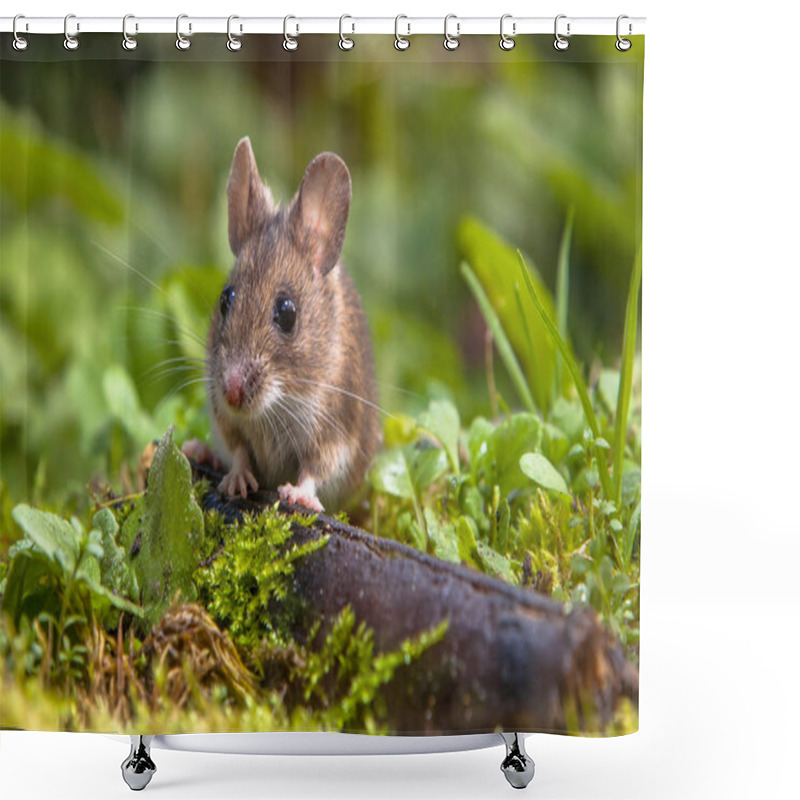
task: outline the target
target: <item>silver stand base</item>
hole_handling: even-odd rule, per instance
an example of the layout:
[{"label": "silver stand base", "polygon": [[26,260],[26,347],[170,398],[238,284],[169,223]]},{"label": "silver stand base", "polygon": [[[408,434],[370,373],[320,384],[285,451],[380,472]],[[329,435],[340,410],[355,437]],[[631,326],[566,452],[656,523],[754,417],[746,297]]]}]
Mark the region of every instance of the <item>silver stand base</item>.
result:
[{"label": "silver stand base", "polygon": [[524,789],[534,777],[535,764],[525,750],[523,737],[516,733],[501,733],[506,746],[506,756],[501,765],[501,770],[512,787],[518,789]]},{"label": "silver stand base", "polygon": [[[135,791],[143,790],[149,783],[156,771],[156,766],[150,754],[154,736],[134,735],[130,737],[131,743],[130,753],[121,766],[123,778],[128,786]],[[524,736],[516,733],[500,733],[506,747],[506,756],[501,765],[501,770],[512,787],[519,789],[526,788],[534,776],[535,764],[525,751]],[[196,749],[202,752],[202,748],[187,747],[175,749]],[[408,752],[417,752],[418,750],[411,748]],[[303,749],[293,751],[300,754]],[[199,738],[209,738],[208,734]],[[477,740],[483,737],[470,737]],[[241,750],[234,750],[231,752],[241,752]],[[477,746],[488,746],[482,743]],[[255,749],[249,752],[259,752]],[[182,737],[170,737],[178,739]],[[451,749],[461,749],[456,747]]]},{"label": "silver stand base", "polygon": [[131,751],[121,766],[123,779],[132,790],[139,791],[145,788],[149,783],[156,771],[156,766],[150,756],[150,746],[153,736],[131,735]]}]

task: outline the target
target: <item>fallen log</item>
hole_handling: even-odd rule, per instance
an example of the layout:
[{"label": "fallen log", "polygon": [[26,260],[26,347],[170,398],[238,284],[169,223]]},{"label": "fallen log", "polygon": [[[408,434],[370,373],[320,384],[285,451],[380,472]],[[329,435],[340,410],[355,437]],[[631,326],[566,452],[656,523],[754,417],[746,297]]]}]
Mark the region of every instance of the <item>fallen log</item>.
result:
[{"label": "fallen log", "polygon": [[[400,669],[385,689],[387,721],[393,733],[404,735],[493,732],[502,729],[522,732],[603,733],[621,698],[638,699],[638,671],[625,657],[622,647],[603,626],[591,608],[567,609],[542,595],[510,585],[469,568],[443,561],[391,540],[379,537],[321,514],[311,526],[294,525],[293,541],[301,543],[327,535],[328,543],[296,564],[293,579],[293,592],[303,603],[307,621],[319,620],[324,634],[343,607],[349,604],[357,619],[373,629],[377,651],[397,649],[401,642],[448,620],[447,633],[416,661]],[[231,499],[211,489],[205,496],[206,509],[216,509],[229,521],[264,510],[279,500],[274,493],[261,491],[245,499]],[[192,465],[197,477],[207,478],[215,488],[221,476],[204,465]],[[280,509],[289,512],[297,510],[283,504]]]}]

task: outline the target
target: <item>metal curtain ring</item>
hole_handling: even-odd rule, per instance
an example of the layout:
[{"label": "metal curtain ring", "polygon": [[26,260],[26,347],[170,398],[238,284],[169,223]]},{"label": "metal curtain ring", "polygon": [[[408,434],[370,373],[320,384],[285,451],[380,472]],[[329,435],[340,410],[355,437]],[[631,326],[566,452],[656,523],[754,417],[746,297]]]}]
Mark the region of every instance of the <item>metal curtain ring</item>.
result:
[{"label": "metal curtain ring", "polygon": [[[620,33],[620,24],[623,19],[629,19],[628,15],[621,15],[617,18],[616,27],[616,32],[617,40],[615,44],[616,49],[621,52],[625,52],[631,49],[632,45],[631,39],[623,38]],[[630,36],[631,30],[630,22],[628,26]]]},{"label": "metal curtain ring", "polygon": [[[283,31],[284,37],[283,48],[288,51],[293,51],[297,49],[299,44],[297,38],[293,37],[288,34],[288,24],[289,20],[294,20],[297,18],[292,15],[287,15],[284,19]],[[296,26],[297,33],[299,33],[299,26]]]},{"label": "metal curtain ring", "polygon": [[[507,51],[512,50],[515,46],[515,40],[512,38],[505,35],[504,28],[505,20],[512,18],[512,14],[504,14],[500,20],[500,40],[499,45],[502,50]],[[516,23],[512,21],[512,36],[516,34]]]},{"label": "metal curtain ring", "polygon": [[448,32],[448,24],[450,19],[457,19],[457,15],[453,14],[449,14],[445,17],[444,24],[444,37],[443,46],[449,51],[454,51],[459,47],[460,43],[459,39],[460,31],[460,23],[456,21],[456,35],[454,36]]},{"label": "metal curtain ring", "polygon": [[[25,19],[25,15],[18,14],[13,19],[12,29],[13,35],[13,42],[12,44],[15,50],[20,51],[26,50],[29,44],[26,38],[23,37],[18,34],[17,29],[18,20]],[[27,29],[27,22],[25,28]]]},{"label": "metal curtain ring", "polygon": [[[70,35],[68,30],[69,20],[77,18],[75,14],[67,14],[64,19],[64,41],[63,45],[65,49],[72,51],[76,50],[79,45],[78,37]],[[79,32],[79,23],[76,23],[76,32]]]},{"label": "metal curtain ring", "polygon": [[[187,50],[191,45],[191,40],[182,34],[180,28],[181,20],[188,18],[188,14],[179,14],[176,19],[176,48],[182,51]],[[191,34],[191,22],[189,25],[189,31]]]},{"label": "metal curtain ring", "polygon": [[[564,51],[568,49],[570,45],[569,39],[561,36],[559,33],[558,28],[559,20],[567,18],[567,15],[560,14],[555,17],[554,28],[554,33],[555,37],[554,44],[555,50]],[[567,36],[570,36],[570,24],[568,21],[567,26]]]},{"label": "metal curtain ring", "polygon": [[[242,45],[241,39],[232,33],[231,25],[234,19],[238,21],[239,17],[235,15],[231,15],[228,19],[227,24],[227,34],[228,40],[226,45],[228,50],[232,52],[235,52],[241,49]],[[242,28],[240,24],[240,34],[242,30]]]},{"label": "metal curtain ring", "polygon": [[[128,14],[123,17],[122,28],[122,47],[127,51],[131,51],[137,48],[138,43],[136,39],[127,33],[127,23],[129,19],[135,19],[134,15]],[[138,23],[134,28],[138,31]]]},{"label": "metal curtain ring", "polygon": [[[352,49],[355,43],[353,39],[348,37],[345,37],[343,31],[343,26],[344,20],[348,19],[352,20],[353,18],[349,14],[345,14],[340,17],[339,24],[339,46],[341,50],[348,51]],[[352,33],[355,33],[355,23],[352,23]]]},{"label": "metal curtain ring", "polygon": [[[394,47],[399,51],[406,51],[410,46],[410,39],[407,38],[400,35],[399,30],[399,21],[402,19],[408,19],[406,15],[402,14],[395,17],[395,38]],[[410,35],[410,23],[406,23],[408,28],[407,35]]]}]

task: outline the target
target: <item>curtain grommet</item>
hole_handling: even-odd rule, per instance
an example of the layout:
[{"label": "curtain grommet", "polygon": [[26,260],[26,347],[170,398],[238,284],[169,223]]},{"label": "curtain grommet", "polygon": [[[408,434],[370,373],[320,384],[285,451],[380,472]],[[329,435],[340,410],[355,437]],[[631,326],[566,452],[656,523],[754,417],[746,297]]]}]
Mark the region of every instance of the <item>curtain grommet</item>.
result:
[{"label": "curtain grommet", "polygon": [[[630,18],[626,15],[621,15],[617,18],[616,25],[616,36],[617,40],[615,44],[616,49],[621,52],[628,52],[632,47],[632,43],[630,39],[624,38],[620,34],[621,20]],[[629,22],[628,28],[629,28],[628,34],[630,35],[631,31],[631,26]]]},{"label": "curtain grommet", "polygon": [[[296,17],[292,15],[288,15],[284,18],[283,31],[284,38],[283,47],[286,51],[292,52],[298,49],[299,43],[297,38],[289,35],[288,30],[288,24],[289,20],[296,20]],[[299,32],[299,26],[296,25],[297,34]]]},{"label": "curtain grommet", "polygon": [[558,28],[560,19],[567,19],[567,15],[560,14],[555,17],[554,26],[554,48],[558,51],[562,52],[567,50],[570,46],[570,42],[568,38],[570,34],[570,23],[567,21],[567,37],[562,36],[559,32]]},{"label": "curtain grommet", "polygon": [[[19,52],[25,51],[28,47],[29,43],[27,39],[19,35],[18,30],[18,21],[26,18],[23,14],[14,15],[12,27],[13,38],[12,45],[15,50]],[[26,24],[26,31],[27,29],[27,22]]]},{"label": "curtain grommet", "polygon": [[399,23],[401,19],[409,19],[406,15],[402,14],[395,17],[395,38],[394,45],[395,49],[402,52],[407,50],[409,48],[411,43],[409,38],[407,38],[410,34],[410,23],[407,23],[407,33],[405,37],[400,35],[399,30]]},{"label": "curtain grommet", "polygon": [[[459,38],[460,34],[460,25],[456,14],[449,14],[445,17],[444,24],[444,35],[443,46],[450,52],[455,51],[460,46],[460,42]],[[454,35],[450,34],[448,30],[448,24],[451,19],[456,19],[456,34]]]},{"label": "curtain grommet", "polygon": [[[242,41],[240,37],[233,34],[231,26],[233,21],[240,18],[236,15],[232,15],[228,17],[227,26],[227,40],[226,47],[231,52],[238,52],[242,47]],[[240,27],[240,35],[241,33],[241,25]]]},{"label": "curtain grommet", "polygon": [[[69,33],[69,21],[76,18],[76,14],[67,14],[64,19],[64,40],[63,45],[66,50],[73,51],[79,47],[79,41],[76,35],[75,37]],[[79,32],[79,23],[76,23],[76,33]]]},{"label": "curtain grommet", "polygon": [[512,36],[507,36],[504,30],[504,26],[506,19],[513,19],[513,15],[509,14],[503,14],[500,20],[500,36],[499,47],[505,51],[509,51],[513,49],[516,43],[514,38],[512,38],[516,33],[516,23],[512,21]]},{"label": "curtain grommet", "polygon": [[[191,40],[186,36],[181,33],[180,27],[182,19],[188,19],[188,14],[179,14],[176,19],[176,48],[182,51],[188,50],[191,45]],[[189,31],[191,34],[191,22],[189,25]]]},{"label": "curtain grommet", "polygon": [[[134,14],[127,14],[123,17],[122,28],[122,39],[121,46],[127,51],[132,51],[136,49],[138,45],[138,42],[135,37],[128,34],[127,27],[128,20],[135,19]],[[134,30],[138,29],[138,25],[136,25]]]}]

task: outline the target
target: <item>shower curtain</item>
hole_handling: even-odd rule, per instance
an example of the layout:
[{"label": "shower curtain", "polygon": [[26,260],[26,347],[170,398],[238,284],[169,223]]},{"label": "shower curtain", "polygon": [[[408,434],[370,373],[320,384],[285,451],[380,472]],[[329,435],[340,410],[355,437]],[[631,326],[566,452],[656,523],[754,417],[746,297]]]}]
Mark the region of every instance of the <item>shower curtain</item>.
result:
[{"label": "shower curtain", "polygon": [[497,36],[465,36],[455,48],[434,37],[346,36],[249,36],[227,48],[225,36],[142,37],[135,47],[120,47],[120,35],[84,33],[74,49],[55,36],[34,37],[23,51],[5,33],[0,44],[0,661],[2,668],[2,728],[121,732],[325,731],[417,735],[522,731],[615,735],[637,730],[641,495],[641,188],[643,37],[622,52],[611,37],[577,36],[562,50],[547,36],[522,36],[500,48]]}]

